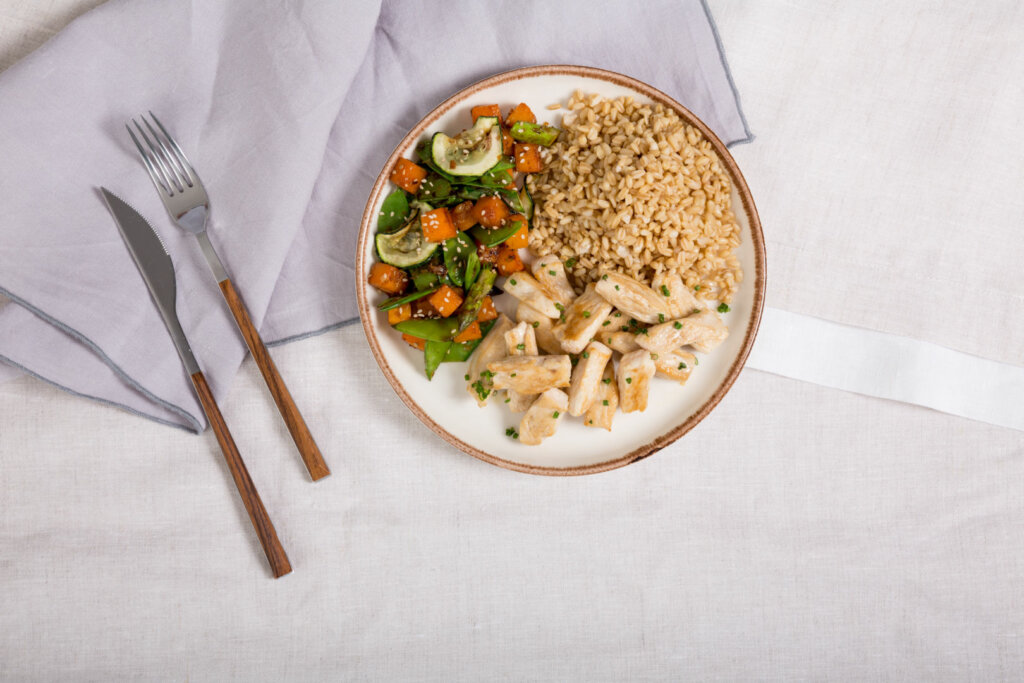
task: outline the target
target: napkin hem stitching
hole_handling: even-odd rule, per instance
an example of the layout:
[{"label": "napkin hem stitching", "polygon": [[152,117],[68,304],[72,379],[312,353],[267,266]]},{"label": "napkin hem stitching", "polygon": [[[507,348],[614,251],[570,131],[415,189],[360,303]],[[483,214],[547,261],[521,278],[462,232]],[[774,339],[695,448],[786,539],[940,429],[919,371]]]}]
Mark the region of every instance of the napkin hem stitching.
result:
[{"label": "napkin hem stitching", "polygon": [[[25,308],[41,319],[77,340],[91,350],[121,379],[148,399],[172,412],[181,416],[191,425],[191,431],[198,434],[203,431],[202,426],[198,420],[182,408],[158,397],[136,381],[109,357],[97,344],[78,331],[50,315],[4,287],[0,285],[0,293],[7,297],[13,302]],[[188,426],[174,423],[140,411],[123,404],[82,393],[48,379],[0,354],[0,358],[31,375],[72,394],[122,408],[131,413],[162,423],[188,430]]]},{"label": "napkin hem stitching", "polygon": [[355,317],[327,325],[318,329],[284,337],[270,342],[265,342],[266,346],[271,347],[278,346],[320,335],[352,324],[358,322],[359,318]]},{"label": "napkin hem stitching", "polygon": [[71,395],[95,401],[103,405],[119,408],[131,414],[148,419],[160,424],[176,428],[193,433],[192,429],[185,425],[168,420],[136,409],[121,403],[93,395],[80,392],[48,378],[34,371],[4,355],[0,353],[0,360],[7,364],[32,377]]},{"label": "napkin hem stitching", "polygon": [[738,114],[747,137],[727,143],[725,147],[730,148],[735,145],[751,143],[757,138],[751,131],[744,113],[740,96],[725,55],[724,46],[717,25],[706,0],[699,1],[707,18],[715,41],[720,60],[735,101]]}]

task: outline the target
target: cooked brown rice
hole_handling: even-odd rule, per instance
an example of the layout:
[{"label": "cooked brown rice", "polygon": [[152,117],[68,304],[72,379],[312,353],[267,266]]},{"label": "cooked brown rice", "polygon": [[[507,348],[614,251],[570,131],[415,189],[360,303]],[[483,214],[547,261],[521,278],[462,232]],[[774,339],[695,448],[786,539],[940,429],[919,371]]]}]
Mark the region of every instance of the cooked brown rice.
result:
[{"label": "cooked brown rice", "polygon": [[559,139],[548,151],[545,170],[531,179],[530,186],[536,205],[529,247],[536,255],[556,254],[580,284],[596,280],[604,269],[618,271],[649,283],[658,271],[676,271],[702,297],[730,302],[743,275],[734,250],[740,243],[740,231],[730,205],[731,182],[707,138],[664,105],[637,104],[632,97],[607,99],[577,91],[569,100]]}]

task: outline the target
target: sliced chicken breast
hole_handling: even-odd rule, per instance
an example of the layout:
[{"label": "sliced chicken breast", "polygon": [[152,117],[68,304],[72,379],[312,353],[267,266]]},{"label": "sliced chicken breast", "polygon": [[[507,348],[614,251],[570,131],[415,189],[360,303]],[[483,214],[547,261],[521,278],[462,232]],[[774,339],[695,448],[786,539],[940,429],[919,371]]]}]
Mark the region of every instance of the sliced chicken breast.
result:
[{"label": "sliced chicken breast", "polygon": [[623,356],[619,363],[618,372],[618,389],[620,406],[624,413],[645,410],[647,406],[650,381],[656,372],[656,368],[649,352],[642,349]]},{"label": "sliced chicken breast", "polygon": [[601,428],[611,431],[613,419],[619,404],[618,392],[613,365],[610,361],[605,367],[597,396],[584,415],[584,426],[590,427]]},{"label": "sliced chicken breast", "polygon": [[570,387],[568,394],[569,398],[568,409],[569,414],[577,417],[583,415],[590,407],[600,393],[601,383],[605,368],[612,356],[612,350],[600,342],[592,341],[587,346],[580,356],[576,366],[572,371]]},{"label": "sliced chicken breast", "polygon": [[544,391],[530,407],[522,419],[519,429],[519,441],[528,445],[539,445],[546,438],[556,433],[559,420],[564,416],[568,402],[568,396],[562,391],[553,388]]},{"label": "sliced chicken breast", "polygon": [[674,380],[681,384],[685,384],[696,364],[696,357],[691,353],[677,349],[677,350],[661,353],[652,353],[652,359],[655,365],[658,376]]},{"label": "sliced chicken breast", "polygon": [[520,301],[517,307],[515,315],[516,321],[529,323],[533,329],[538,346],[544,353],[558,355],[563,353],[561,345],[553,333],[553,320],[549,318],[527,304]]},{"label": "sliced chicken breast", "polygon": [[656,323],[668,318],[668,308],[665,296],[633,278],[617,273],[611,272],[602,275],[596,284],[596,292],[617,309],[641,322]]},{"label": "sliced chicken breast", "polygon": [[663,323],[649,328],[646,335],[637,335],[636,341],[639,346],[655,353],[662,353],[677,349],[682,346],[689,345],[701,352],[710,352],[728,336],[728,329],[714,311],[704,310],[687,317]]},{"label": "sliced chicken breast", "polygon": [[518,272],[509,276],[499,283],[500,288],[517,299],[529,305],[548,318],[560,318],[561,311],[554,301],[545,294],[538,281],[531,275],[525,272]]},{"label": "sliced chicken breast", "polygon": [[636,335],[630,332],[623,331],[619,328],[612,329],[608,328],[604,328],[596,334],[596,339],[613,350],[622,354],[626,354],[637,350],[641,348],[636,341]]},{"label": "sliced chicken breast", "polygon": [[535,278],[539,283],[544,293],[550,298],[564,307],[568,307],[576,297],[576,293],[569,281],[562,263],[558,258],[552,255],[537,258],[532,267],[532,271]]},{"label": "sliced chicken breast", "polygon": [[484,406],[493,392],[493,386],[487,364],[505,357],[507,352],[504,335],[514,326],[512,322],[505,314],[500,314],[485,338],[481,342],[471,356],[467,365],[467,391],[475,398],[479,406]]},{"label": "sliced chicken breast", "polygon": [[553,329],[553,334],[560,343],[564,352],[574,354],[581,353],[586,346],[596,334],[612,311],[612,306],[602,297],[597,292],[593,285],[589,285],[582,295],[575,299],[572,303],[564,312],[564,321],[555,325]]},{"label": "sliced chicken breast", "polygon": [[[505,338],[508,356],[538,355],[538,350],[533,328],[529,323],[521,322],[504,334]],[[519,413],[526,411],[536,398],[536,394],[522,394],[510,388],[507,393],[507,405],[512,412]]]},{"label": "sliced chicken breast", "polygon": [[694,294],[683,282],[680,276],[675,273],[663,273],[656,274],[652,279],[652,288],[657,292],[665,296],[665,292],[669,292],[665,299],[667,307],[666,319],[671,320],[683,318],[707,307],[700,303]]},{"label": "sliced chicken breast", "polygon": [[538,394],[550,388],[559,387],[569,387],[571,380],[571,362],[568,355],[550,356],[534,356],[523,356],[507,357],[488,364],[488,370],[493,374],[492,381],[495,389],[511,389],[524,394]]}]

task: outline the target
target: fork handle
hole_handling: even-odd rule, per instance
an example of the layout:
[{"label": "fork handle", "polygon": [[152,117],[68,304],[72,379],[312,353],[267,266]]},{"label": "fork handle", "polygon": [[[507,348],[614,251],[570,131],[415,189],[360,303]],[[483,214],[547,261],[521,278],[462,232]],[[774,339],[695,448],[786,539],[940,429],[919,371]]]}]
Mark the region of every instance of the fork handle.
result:
[{"label": "fork handle", "polygon": [[303,418],[249,315],[244,303],[228,277],[219,282],[220,288],[247,345],[262,375],[296,445],[303,461],[313,481],[317,481],[331,473]]},{"label": "fork handle", "polygon": [[278,578],[291,572],[291,565],[283,547],[278,538],[273,524],[264,506],[202,372],[197,372],[191,375],[191,379],[206,415],[215,434],[237,488],[271,567],[274,577]]}]

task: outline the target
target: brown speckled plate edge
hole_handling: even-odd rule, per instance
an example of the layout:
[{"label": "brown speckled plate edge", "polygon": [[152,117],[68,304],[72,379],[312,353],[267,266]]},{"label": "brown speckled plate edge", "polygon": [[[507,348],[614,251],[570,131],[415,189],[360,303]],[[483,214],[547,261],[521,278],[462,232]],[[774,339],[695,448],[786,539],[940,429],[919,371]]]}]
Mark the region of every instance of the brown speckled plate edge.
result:
[{"label": "brown speckled plate edge", "polygon": [[[691,112],[662,91],[628,76],[598,68],[570,65],[545,65],[522,68],[493,75],[458,92],[440,104],[417,124],[402,140],[387,160],[372,189],[361,220],[357,249],[356,276],[357,299],[362,326],[373,355],[392,388],[418,419],[451,445],[483,461],[511,470],[539,475],[558,476],[586,475],[612,470],[646,458],[685,435],[710,413],[730,389],[744,366],[757,333],[764,303],[766,273],[764,240],[759,217],[748,186],[734,159],[719,138]],[[731,176],[748,219],[754,249],[755,267],[754,300],[742,347],[724,379],[709,399],[684,422],[646,444],[614,459],[591,465],[567,468],[553,468],[522,464],[494,456],[460,440],[436,423],[409,395],[394,375],[380,347],[369,317],[377,312],[369,303],[365,282],[367,242],[371,237],[375,206],[389,181],[387,172],[404,152],[444,113],[484,89],[510,81],[548,75],[578,76],[602,80],[637,91],[675,111],[686,121],[696,127],[709,139]]]}]

